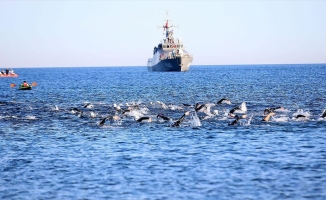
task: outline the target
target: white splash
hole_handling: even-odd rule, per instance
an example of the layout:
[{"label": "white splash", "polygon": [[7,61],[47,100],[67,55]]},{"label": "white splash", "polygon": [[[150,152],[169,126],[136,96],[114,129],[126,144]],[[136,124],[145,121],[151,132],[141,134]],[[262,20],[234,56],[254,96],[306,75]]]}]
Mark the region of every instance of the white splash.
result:
[{"label": "white splash", "polygon": [[294,112],[292,116],[295,117],[299,115],[304,115],[305,117],[309,117],[310,115],[309,111],[303,111],[303,109],[298,109],[295,113]]},{"label": "white splash", "polygon": [[276,112],[289,112],[289,110],[285,109],[282,107],[277,109],[273,110]]},{"label": "white splash", "polygon": [[214,110],[212,114],[211,111],[211,107],[215,106],[215,104],[206,104],[206,108],[203,112],[208,116],[205,116],[205,119],[211,118],[217,115],[218,114],[218,110]]},{"label": "white splash", "polygon": [[145,116],[138,110],[132,110],[126,114],[128,115],[126,116],[134,117],[136,121],[138,119],[140,119],[138,118]]},{"label": "white splash", "polygon": [[244,102],[234,111],[234,115],[236,113],[240,114],[244,114],[248,111],[247,110],[246,102]]},{"label": "white splash", "polygon": [[243,102],[240,106],[241,111],[246,112],[247,112],[247,109],[246,102]]},{"label": "white splash", "polygon": [[224,100],[223,103],[230,105],[231,103],[231,101],[229,100]]},{"label": "white splash", "polygon": [[211,113],[211,107],[214,107],[215,105],[216,104],[209,103],[204,105],[206,106],[206,112],[204,113]]},{"label": "white splash", "polygon": [[251,115],[247,121],[247,123],[243,125],[247,126],[250,126],[251,124],[252,118],[253,120],[253,115]]},{"label": "white splash", "polygon": [[96,117],[96,113],[92,111],[91,110],[90,115],[93,119],[94,118]]},{"label": "white splash", "polygon": [[225,113],[221,114],[225,117],[228,117],[229,116],[228,112],[229,114],[229,111],[225,109],[222,111]]},{"label": "white splash", "polygon": [[26,119],[31,120],[33,120],[38,119],[36,117],[31,115],[27,115],[26,118]]},{"label": "white splash", "polygon": [[59,111],[59,109],[57,105],[56,104],[54,108],[51,109],[54,111]]},{"label": "white splash", "polygon": [[158,104],[161,105],[161,108],[166,109],[168,109],[168,106],[165,106],[167,105],[160,101],[157,101]]},{"label": "white splash", "polygon": [[272,116],[271,121],[278,122],[285,122],[289,121],[289,117],[285,116],[282,116],[278,117]]},{"label": "white splash", "polygon": [[[309,120],[310,113],[308,112],[310,111],[303,111],[303,109],[298,109],[297,112],[293,113],[292,118],[294,121],[305,121]],[[298,119],[298,115],[302,115],[305,117],[299,117]]]},{"label": "white splash", "polygon": [[[138,111],[142,114],[147,114],[149,111],[149,109],[145,107],[143,108],[138,109]],[[136,109],[136,111],[137,111],[137,110]]]},{"label": "white splash", "polygon": [[197,127],[202,126],[202,125],[199,118],[198,117],[196,112],[192,112],[191,115],[191,122],[190,120],[191,124],[192,127]]},{"label": "white splash", "polygon": [[87,108],[93,108],[95,106],[92,104],[90,104],[85,107]]},{"label": "white splash", "polygon": [[134,107],[134,106],[138,106],[142,103],[141,100],[138,100],[138,102],[133,101],[125,103],[125,105],[129,107],[129,106]]},{"label": "white splash", "polygon": [[115,103],[114,102],[113,107],[117,110],[121,110],[121,107]]},{"label": "white splash", "polygon": [[171,110],[183,110],[183,108],[179,106],[175,105],[171,105],[169,106]]}]

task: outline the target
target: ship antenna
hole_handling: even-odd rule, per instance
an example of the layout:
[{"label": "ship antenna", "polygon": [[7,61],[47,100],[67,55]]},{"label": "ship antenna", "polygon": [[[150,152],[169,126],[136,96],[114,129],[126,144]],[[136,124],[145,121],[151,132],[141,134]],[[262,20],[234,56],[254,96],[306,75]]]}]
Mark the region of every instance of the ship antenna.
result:
[{"label": "ship antenna", "polygon": [[178,27],[178,26],[169,25],[169,21],[173,21],[171,20],[169,20],[168,17],[168,12],[170,11],[166,10],[166,20],[162,20],[165,22],[165,25],[157,27],[159,28],[163,28],[163,31],[165,31],[166,38],[168,38],[169,32],[169,28]]}]

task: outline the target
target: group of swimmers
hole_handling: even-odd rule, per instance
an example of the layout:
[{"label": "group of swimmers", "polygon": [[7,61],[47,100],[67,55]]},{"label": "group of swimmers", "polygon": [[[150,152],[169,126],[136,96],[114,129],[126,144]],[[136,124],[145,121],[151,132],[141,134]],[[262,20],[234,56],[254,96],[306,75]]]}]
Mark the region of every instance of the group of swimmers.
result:
[{"label": "group of swimmers", "polygon": [[[174,121],[171,117],[167,116],[159,111],[157,115],[150,114],[150,115],[147,114],[148,108],[146,107],[141,107],[141,104],[126,105],[126,107],[120,104],[121,106],[114,104],[113,107],[114,114],[105,117],[101,117],[101,120],[97,124],[100,126],[104,126],[106,121],[110,121],[111,123],[120,121],[129,117],[133,117],[135,122],[153,122],[154,115],[157,120],[163,122],[169,122],[171,127],[179,127],[188,115],[189,116],[191,113],[192,123],[196,123],[200,124],[200,119],[204,120],[212,118],[218,115],[218,110],[214,110],[211,112],[211,107],[218,105],[224,107],[226,106],[221,104],[231,104],[230,100],[226,98],[222,98],[215,104],[211,103],[197,103],[194,105],[187,104],[183,104],[183,106],[167,106],[162,102],[158,101],[154,103],[150,102],[154,109],[175,110],[186,110],[182,115]],[[238,123],[242,120],[247,118],[247,109],[246,102],[242,102],[241,104],[230,109],[223,109],[226,114],[221,116],[229,119],[233,119],[227,125],[232,126],[239,124]],[[285,108],[281,106],[275,107],[270,107],[263,110],[263,116],[260,121],[263,122],[268,122],[279,112],[286,112]],[[300,121],[305,120],[309,120],[310,114],[299,109],[297,112],[293,114],[293,119]],[[78,113],[80,117],[83,113],[80,109],[76,108],[72,109],[72,113]],[[93,105],[91,103],[87,103],[83,108],[92,108]],[[322,118],[326,119],[326,108],[321,115]],[[143,112],[144,108],[147,111]],[[250,121],[252,117],[250,117],[249,120]]]},{"label": "group of swimmers", "polygon": [[[217,115],[218,111],[216,110],[212,113],[210,113],[210,105],[206,104],[200,104],[198,103],[195,105],[182,104],[186,107],[192,108],[189,112],[189,108],[181,117],[174,121],[170,117],[166,116],[161,113],[157,114],[156,117],[158,119],[169,122],[172,127],[179,127],[180,125],[191,112],[197,116],[197,113],[202,112],[210,116],[211,117]],[[133,111],[139,110],[139,105],[134,105],[124,109],[114,103],[114,107],[116,114],[102,118],[100,122],[98,122],[98,126],[103,126],[107,120],[113,121],[117,121],[121,120],[121,117],[126,116],[132,116],[130,113]],[[232,126],[237,125],[240,120],[247,118],[247,109],[246,104],[245,102],[229,110],[228,114],[228,118],[234,119],[227,125]],[[286,110],[281,106],[276,107],[272,107],[264,109],[264,115],[261,121],[264,122],[269,122],[272,116],[275,116],[277,112],[281,112]],[[153,122],[152,116],[142,116],[134,119],[137,122]],[[217,102],[217,104],[231,104],[231,100],[224,98]],[[299,113],[294,116],[297,119],[308,119],[308,115]],[[326,118],[326,108],[321,115],[322,118]],[[161,104],[163,109],[167,109],[167,106],[161,102],[157,103]],[[75,108],[75,111],[82,113],[80,110]],[[85,108],[91,104],[88,104],[83,107]]]},{"label": "group of swimmers", "polygon": [[[234,108],[230,110],[229,115],[230,117],[234,117],[236,119],[230,123],[228,124],[231,125],[236,125],[237,123],[240,119],[244,119],[247,117],[246,112],[247,110],[245,105],[243,105],[245,102],[243,104]],[[285,108],[281,106],[276,107],[266,108],[264,111],[264,118],[260,121],[264,122],[268,122],[269,121],[271,117],[276,115],[276,112],[285,111]],[[299,113],[294,116],[295,119],[305,120],[308,119],[308,115],[305,113]],[[243,115],[234,115],[233,113],[238,110],[242,111]],[[326,118],[326,108],[321,115],[322,118]]]}]

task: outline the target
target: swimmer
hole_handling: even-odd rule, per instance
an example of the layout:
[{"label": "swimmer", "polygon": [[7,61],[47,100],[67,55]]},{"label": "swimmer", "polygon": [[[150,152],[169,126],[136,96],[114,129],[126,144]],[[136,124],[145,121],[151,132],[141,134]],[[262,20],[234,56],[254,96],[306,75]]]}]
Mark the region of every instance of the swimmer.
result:
[{"label": "swimmer", "polygon": [[158,119],[159,117],[166,121],[170,121],[170,118],[163,115],[164,114],[159,113],[157,116]]},{"label": "swimmer", "polygon": [[80,109],[76,108],[72,108],[71,111],[73,113],[82,113],[82,111]]},{"label": "swimmer", "polygon": [[152,121],[150,117],[142,117],[136,120],[138,122],[142,122],[144,120],[148,120],[148,122],[151,122]]},{"label": "swimmer", "polygon": [[295,116],[296,119],[307,119],[307,116],[301,114],[297,114],[299,115]]},{"label": "swimmer", "polygon": [[240,119],[245,119],[246,117],[246,115],[241,116],[235,115],[235,120],[228,124],[229,126],[232,125],[236,125],[237,123]]},{"label": "swimmer", "polygon": [[172,124],[172,127],[179,127],[181,122],[184,120],[186,115],[189,115],[190,112],[188,111],[184,113],[181,118],[180,118]]},{"label": "swimmer", "polygon": [[323,118],[325,118],[326,116],[326,109],[322,112],[324,113],[320,116]]},{"label": "swimmer", "polygon": [[122,114],[130,113],[131,111],[131,109],[127,108],[129,109],[123,109]]},{"label": "swimmer", "polygon": [[106,117],[102,119],[101,122],[98,123],[99,126],[105,125],[104,124],[106,120],[108,118]]},{"label": "swimmer", "polygon": [[284,110],[284,108],[280,106],[281,107],[270,108],[266,108],[264,111],[264,115],[268,115],[268,114],[277,110]]},{"label": "swimmer", "polygon": [[218,104],[224,104],[222,103],[227,104],[231,104],[231,101],[230,100],[226,98],[224,98],[220,99],[217,103]]},{"label": "swimmer", "polygon": [[238,107],[240,106],[236,107],[230,110],[229,112],[229,116],[234,117],[236,116],[233,114],[235,111],[241,109]]},{"label": "swimmer", "polygon": [[84,108],[86,108],[92,104],[90,103],[85,103]]},{"label": "swimmer", "polygon": [[198,103],[196,103],[195,108],[196,113],[197,112],[201,110],[201,109],[205,107],[206,109],[206,105],[205,104],[201,104],[201,105]]},{"label": "swimmer", "polygon": [[100,126],[104,125],[107,119],[114,120],[116,121],[121,119],[119,116],[115,115],[116,116],[111,116],[105,117],[101,120],[102,121],[97,124]]},{"label": "swimmer", "polygon": [[235,107],[229,111],[229,116],[234,117],[235,117],[234,112],[240,112],[245,113],[247,110],[246,104],[244,101],[242,104],[236,107]]}]

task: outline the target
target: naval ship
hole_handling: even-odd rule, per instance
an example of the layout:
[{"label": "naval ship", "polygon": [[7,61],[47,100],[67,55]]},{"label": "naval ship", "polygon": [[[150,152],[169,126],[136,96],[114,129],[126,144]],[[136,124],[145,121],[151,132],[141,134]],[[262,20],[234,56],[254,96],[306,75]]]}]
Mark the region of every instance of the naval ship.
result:
[{"label": "naval ship", "polygon": [[172,28],[177,26],[170,25],[167,17],[165,25],[157,28],[163,28],[163,31],[165,31],[165,37],[158,45],[154,47],[153,53],[153,57],[148,59],[147,67],[149,71],[166,72],[171,72],[169,71],[178,72],[183,72],[188,71],[192,61],[193,61],[193,56],[186,51],[182,41],[178,38],[174,39],[173,32]]}]

